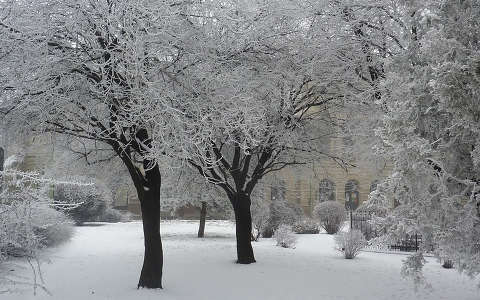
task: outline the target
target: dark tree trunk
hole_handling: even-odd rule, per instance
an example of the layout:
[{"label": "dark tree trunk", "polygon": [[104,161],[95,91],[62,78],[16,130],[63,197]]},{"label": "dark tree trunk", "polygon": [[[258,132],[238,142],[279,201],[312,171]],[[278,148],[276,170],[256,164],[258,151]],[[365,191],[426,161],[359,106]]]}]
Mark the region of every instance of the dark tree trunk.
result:
[{"label": "dark tree trunk", "polygon": [[234,195],[234,197],[231,202],[232,202],[234,210],[236,223],[237,256],[237,263],[244,264],[248,264],[256,262],[254,256],[253,250],[251,242],[252,220],[250,208],[251,202],[250,197],[244,193],[241,192]]},{"label": "dark tree trunk", "polygon": [[141,206],[143,225],[145,250],[144,255],[144,261],[138,285],[138,287],[153,288],[162,288],[163,251],[160,233],[160,190],[161,180],[158,166],[146,171],[145,180],[142,191],[137,189]]},{"label": "dark tree trunk", "polygon": [[204,236],[205,226],[207,210],[207,203],[202,201],[201,209],[200,214],[200,223],[198,233],[198,238],[203,238]]}]

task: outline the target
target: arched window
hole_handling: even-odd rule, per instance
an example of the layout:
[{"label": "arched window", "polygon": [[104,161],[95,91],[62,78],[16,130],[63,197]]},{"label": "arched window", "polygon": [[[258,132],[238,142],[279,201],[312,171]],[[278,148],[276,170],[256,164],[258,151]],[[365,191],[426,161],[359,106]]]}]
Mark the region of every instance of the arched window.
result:
[{"label": "arched window", "polygon": [[376,180],[372,181],[372,182],[370,186],[370,193],[376,190],[377,188],[378,183],[379,185],[379,180]]},{"label": "arched window", "polygon": [[328,179],[324,179],[320,181],[319,186],[318,200],[319,202],[330,201],[335,201],[336,199],[336,187],[334,182]]},{"label": "arched window", "polygon": [[345,206],[347,210],[355,210],[359,205],[360,200],[359,197],[359,184],[357,180],[349,180],[345,185]]}]

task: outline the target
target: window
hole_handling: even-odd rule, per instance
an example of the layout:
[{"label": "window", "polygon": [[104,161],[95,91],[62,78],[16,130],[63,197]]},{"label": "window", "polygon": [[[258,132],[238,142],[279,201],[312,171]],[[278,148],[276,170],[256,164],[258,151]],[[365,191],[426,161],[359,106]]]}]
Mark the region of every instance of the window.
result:
[{"label": "window", "polygon": [[324,179],[320,181],[319,186],[318,200],[319,202],[330,201],[335,201],[336,199],[336,190],[335,183],[332,181],[328,179]]},{"label": "window", "polygon": [[359,185],[358,181],[354,180],[349,180],[345,185],[345,206],[347,210],[354,210],[358,208],[360,200],[359,197]]}]

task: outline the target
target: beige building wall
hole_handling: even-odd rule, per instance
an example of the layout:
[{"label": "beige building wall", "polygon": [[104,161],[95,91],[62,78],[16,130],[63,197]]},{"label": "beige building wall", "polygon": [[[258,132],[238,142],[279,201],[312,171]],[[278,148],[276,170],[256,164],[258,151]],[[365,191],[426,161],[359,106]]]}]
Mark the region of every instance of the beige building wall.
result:
[{"label": "beige building wall", "polygon": [[[285,190],[285,198],[290,202],[299,204],[307,215],[311,215],[312,210],[319,201],[320,193],[320,183],[326,179],[334,183],[333,193],[336,201],[345,204],[345,186],[350,179],[358,182],[359,204],[367,200],[373,184],[376,180],[381,180],[389,175],[391,168],[383,162],[352,162],[358,166],[344,169],[331,159],[319,157],[316,161],[308,165],[298,166],[283,169],[269,177],[274,177],[278,180],[265,179],[263,187],[259,186],[256,188],[263,188],[265,197],[270,200],[272,196],[272,188],[279,184],[279,179]],[[42,170],[54,163],[53,144],[48,135],[25,141],[22,151],[25,155],[19,169],[26,171],[31,170]],[[115,206],[127,209],[135,214],[140,214],[140,205],[133,185],[114,191]],[[331,154],[340,153],[347,147],[345,139],[339,138],[330,138],[327,147]],[[16,153],[18,149],[5,147],[5,159]]]},{"label": "beige building wall", "polygon": [[[352,162],[356,167],[350,167],[346,170],[330,158],[321,158],[316,161],[304,166],[298,166],[282,169],[265,181],[274,183],[265,184],[265,195],[268,200],[272,200],[272,188],[284,185],[285,191],[285,197],[287,201],[299,204],[307,215],[311,215],[313,209],[320,201],[320,185],[323,180],[328,180],[334,183],[333,193],[335,200],[343,204],[346,202],[346,183],[352,180],[358,182],[359,205],[368,199],[368,196],[374,187],[376,182],[380,181],[389,175],[391,168],[386,164],[382,162]],[[330,140],[330,153],[338,153],[341,147],[345,147],[343,140],[339,138],[333,139]],[[273,176],[277,178],[272,179]]]}]

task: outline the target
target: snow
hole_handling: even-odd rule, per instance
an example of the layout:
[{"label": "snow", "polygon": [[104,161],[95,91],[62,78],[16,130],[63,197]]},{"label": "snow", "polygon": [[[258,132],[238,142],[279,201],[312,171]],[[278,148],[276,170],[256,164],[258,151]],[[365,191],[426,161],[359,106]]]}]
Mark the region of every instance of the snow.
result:
[{"label": "snow", "polygon": [[[196,238],[197,221],[162,221],[162,233],[165,257],[163,290],[137,290],[136,286],[142,262],[143,246],[142,223],[136,222],[77,227],[75,236],[69,243],[49,250],[44,254],[50,258],[51,263],[42,265],[46,285],[54,296],[49,296],[40,291],[34,297],[32,290],[0,295],[1,300],[58,299],[78,300],[91,299],[139,300],[154,299],[175,300],[198,299],[250,299],[275,300],[286,299],[359,300],[386,299],[478,300],[480,293],[474,281],[451,270],[443,269],[435,259],[429,258],[425,270],[426,279],[433,285],[433,290],[415,293],[411,282],[400,278],[401,261],[406,255],[363,252],[354,260],[346,260],[334,248],[333,237],[325,234],[309,235],[298,235],[298,243],[295,250],[276,247],[274,239],[263,239],[253,244],[257,262],[251,265],[238,265],[234,263],[235,251],[234,225],[227,221],[207,221],[205,239]],[[26,270],[15,270],[16,275],[29,274]]]}]

